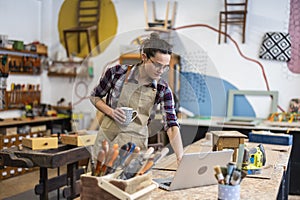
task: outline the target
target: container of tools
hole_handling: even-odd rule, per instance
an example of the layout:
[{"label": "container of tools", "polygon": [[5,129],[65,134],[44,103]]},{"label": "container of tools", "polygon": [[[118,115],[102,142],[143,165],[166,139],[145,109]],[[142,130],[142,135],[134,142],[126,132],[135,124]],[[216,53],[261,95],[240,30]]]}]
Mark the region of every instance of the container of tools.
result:
[{"label": "container of tools", "polygon": [[151,192],[157,188],[158,184],[152,181],[152,176],[151,172],[141,175],[136,176],[132,178],[126,180],[118,179],[119,175],[123,172],[121,170],[114,173],[106,175],[101,177],[91,176],[91,174],[87,174],[81,175],[81,189],[80,198],[83,200],[93,199],[110,200],[118,199],[131,200],[151,199]]}]

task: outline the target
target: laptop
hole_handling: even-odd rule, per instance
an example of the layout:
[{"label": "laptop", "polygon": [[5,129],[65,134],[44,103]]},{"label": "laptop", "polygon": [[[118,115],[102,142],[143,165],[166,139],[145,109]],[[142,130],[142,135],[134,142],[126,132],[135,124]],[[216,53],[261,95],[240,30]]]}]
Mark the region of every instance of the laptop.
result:
[{"label": "laptop", "polygon": [[152,179],[158,183],[160,188],[170,191],[195,187],[210,185],[217,184],[217,179],[216,181],[214,167],[217,165],[226,166],[232,159],[233,150],[229,150],[206,152],[190,153],[184,154],[182,159],[175,173],[174,177],[156,179]]}]

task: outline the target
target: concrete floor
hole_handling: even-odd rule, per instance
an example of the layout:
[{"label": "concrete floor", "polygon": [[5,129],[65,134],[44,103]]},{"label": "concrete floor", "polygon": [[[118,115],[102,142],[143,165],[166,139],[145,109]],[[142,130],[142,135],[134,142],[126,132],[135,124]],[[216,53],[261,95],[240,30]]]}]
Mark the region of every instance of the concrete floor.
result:
[{"label": "concrete floor", "polygon": [[[35,195],[34,190],[35,185],[39,183],[39,172],[40,171],[36,170],[25,174],[3,180],[0,181],[0,199],[7,200],[38,200],[39,196]],[[57,196],[57,191],[52,191],[49,195],[49,200],[54,200],[58,199]],[[57,175],[57,170],[55,169],[49,169],[48,171],[49,175],[49,178]],[[294,195],[289,195],[289,200],[300,200],[300,196]],[[62,167],[60,170],[61,175],[62,174],[66,172],[66,167]],[[64,199],[62,195],[60,191],[60,199]]]}]

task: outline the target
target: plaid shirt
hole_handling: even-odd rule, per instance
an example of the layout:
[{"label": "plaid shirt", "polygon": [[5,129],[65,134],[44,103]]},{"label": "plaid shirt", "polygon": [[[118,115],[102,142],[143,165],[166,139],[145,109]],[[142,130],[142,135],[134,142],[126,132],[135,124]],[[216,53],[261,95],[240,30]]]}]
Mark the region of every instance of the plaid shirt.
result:
[{"label": "plaid shirt", "polygon": [[[127,65],[116,65],[116,66],[109,68],[104,74],[101,78],[98,85],[92,90],[91,96],[103,98],[103,97],[107,96],[106,101],[107,105],[113,108],[117,107],[118,100],[121,93],[122,87],[125,80],[126,74],[128,67]],[[176,115],[174,106],[174,102],[172,92],[168,85],[165,81],[161,79],[157,84],[157,90],[154,105],[161,104],[161,109],[162,107],[164,122],[165,120],[164,129],[166,130],[170,127],[175,126],[179,126]],[[138,83],[134,78],[136,73],[138,72],[137,67],[133,67],[128,77],[128,81]],[[156,87],[156,84],[150,84],[149,87]],[[151,120],[149,117],[149,122]]]}]

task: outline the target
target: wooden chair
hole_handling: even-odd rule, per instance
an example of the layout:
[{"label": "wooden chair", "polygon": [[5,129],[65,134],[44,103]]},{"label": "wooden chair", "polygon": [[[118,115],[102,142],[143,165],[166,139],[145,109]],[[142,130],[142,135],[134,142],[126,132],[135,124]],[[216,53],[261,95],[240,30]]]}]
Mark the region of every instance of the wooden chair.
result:
[{"label": "wooden chair", "polygon": [[[230,25],[238,25],[242,26],[242,43],[245,43],[245,36],[246,24],[247,8],[248,0],[241,0],[241,2],[229,2],[229,0],[224,0],[224,2],[225,10],[220,12],[219,15],[219,35],[218,42],[220,45],[221,39],[221,34],[223,25],[225,27],[225,31],[223,31],[227,34],[227,26]],[[227,42],[227,35],[224,36],[224,42]]]},{"label": "wooden chair", "polygon": [[175,1],[173,2],[172,15],[170,19],[169,20],[170,5],[170,1],[167,2],[166,10],[165,15],[165,19],[158,19],[156,15],[156,10],[155,1],[152,1],[152,14],[153,18],[151,22],[149,21],[148,14],[148,1],[146,0],[144,0],[144,9],[146,24],[146,30],[155,31],[168,31],[172,29],[174,27],[177,9],[177,2]]},{"label": "wooden chair", "polygon": [[81,52],[80,37],[81,32],[86,34],[88,49],[90,53],[92,51],[91,42],[91,36],[94,31],[95,35],[95,36],[97,48],[98,52],[100,52],[99,43],[99,29],[98,24],[100,16],[100,6],[101,0],[78,0],[77,13],[77,26],[63,30],[64,38],[65,45],[66,47],[67,56],[69,57],[70,52],[69,54],[68,41],[67,43],[68,38],[68,34],[77,34],[77,53]]}]

